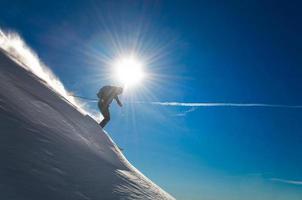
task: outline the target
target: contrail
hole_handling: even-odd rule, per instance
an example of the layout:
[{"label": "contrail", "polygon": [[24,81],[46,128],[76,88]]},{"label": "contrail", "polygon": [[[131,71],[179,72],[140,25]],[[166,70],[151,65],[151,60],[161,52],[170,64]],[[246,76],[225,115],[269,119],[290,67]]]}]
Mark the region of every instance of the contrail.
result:
[{"label": "contrail", "polygon": [[276,178],[272,178],[269,180],[274,181],[284,183],[298,185],[302,185],[302,181],[295,180],[291,180]]},{"label": "contrail", "polygon": [[[281,108],[282,108],[302,109],[302,105],[293,105],[279,104],[275,104],[255,103],[225,103],[217,102],[219,103],[205,102],[194,103],[180,102],[153,102],[137,101],[133,101],[131,102],[127,102],[125,103],[132,104],[149,104],[162,106],[187,107],[262,107]],[[96,102],[99,100],[95,98],[90,98],[81,96],[73,95],[68,95],[74,97],[83,99],[92,102]]]},{"label": "contrail", "polygon": [[[291,105],[277,104],[273,104],[255,103],[194,103],[176,102],[149,102],[150,104],[164,106],[171,106],[190,107],[263,107],[282,108],[297,108],[301,109],[302,107],[302,105]],[[143,103],[148,103],[146,102],[140,102]]]}]

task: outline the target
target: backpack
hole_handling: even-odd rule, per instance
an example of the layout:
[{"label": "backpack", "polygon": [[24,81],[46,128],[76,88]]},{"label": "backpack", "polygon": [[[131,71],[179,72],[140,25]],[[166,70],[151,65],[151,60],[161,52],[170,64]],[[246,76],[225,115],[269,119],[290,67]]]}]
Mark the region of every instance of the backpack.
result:
[{"label": "backpack", "polygon": [[103,98],[104,94],[104,88],[105,87],[101,88],[97,94],[98,98],[101,99]]},{"label": "backpack", "polygon": [[98,98],[102,99],[106,96],[104,95],[108,95],[108,91],[111,90],[109,89],[113,87],[111,86],[105,86],[101,88],[97,94]]}]

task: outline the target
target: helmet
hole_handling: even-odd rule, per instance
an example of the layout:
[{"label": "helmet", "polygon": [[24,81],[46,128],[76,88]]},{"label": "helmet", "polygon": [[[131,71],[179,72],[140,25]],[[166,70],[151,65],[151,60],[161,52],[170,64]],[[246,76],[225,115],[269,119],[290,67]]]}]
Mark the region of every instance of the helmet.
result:
[{"label": "helmet", "polygon": [[122,94],[123,92],[123,88],[121,87],[117,87],[117,92],[118,94]]}]

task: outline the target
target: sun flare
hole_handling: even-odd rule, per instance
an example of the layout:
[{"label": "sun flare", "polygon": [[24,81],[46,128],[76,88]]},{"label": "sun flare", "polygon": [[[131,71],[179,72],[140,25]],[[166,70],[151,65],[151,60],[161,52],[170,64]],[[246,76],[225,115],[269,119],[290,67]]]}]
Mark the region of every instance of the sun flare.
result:
[{"label": "sun flare", "polygon": [[116,78],[119,82],[125,86],[130,87],[134,86],[138,84],[142,81],[145,76],[145,72],[144,74],[142,63],[136,59],[132,57],[128,57],[130,58],[123,58],[117,61],[114,66],[115,74]]}]

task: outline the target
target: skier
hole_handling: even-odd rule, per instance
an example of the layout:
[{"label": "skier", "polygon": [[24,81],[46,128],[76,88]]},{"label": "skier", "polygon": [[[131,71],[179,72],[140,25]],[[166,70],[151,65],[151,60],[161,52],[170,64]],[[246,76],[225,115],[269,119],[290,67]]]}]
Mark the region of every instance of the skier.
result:
[{"label": "skier", "polygon": [[105,86],[100,89],[97,95],[99,98],[98,106],[104,118],[100,123],[100,125],[103,129],[110,120],[110,116],[109,107],[114,98],[120,107],[122,107],[122,103],[120,101],[118,97],[118,95],[122,94],[123,90],[123,88],[121,87],[111,86],[107,85],[109,86]]}]

